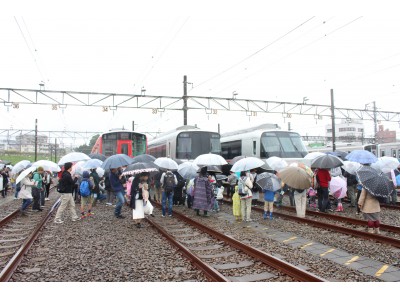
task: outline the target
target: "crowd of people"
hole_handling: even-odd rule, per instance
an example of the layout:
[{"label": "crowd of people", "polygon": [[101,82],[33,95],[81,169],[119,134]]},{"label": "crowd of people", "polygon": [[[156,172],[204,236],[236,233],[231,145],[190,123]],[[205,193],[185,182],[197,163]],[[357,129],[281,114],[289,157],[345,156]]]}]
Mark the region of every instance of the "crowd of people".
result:
[{"label": "crowd of people", "polygon": [[[281,188],[276,191],[261,189],[257,182],[257,170],[252,170],[240,172],[240,176],[232,172],[228,177],[219,178],[214,173],[207,170],[207,166],[200,168],[197,177],[186,180],[176,171],[168,170],[156,173],[143,172],[133,176],[127,176],[123,174],[125,167],[113,168],[100,177],[95,169],[83,172],[82,176],[72,175],[72,163],[68,162],[63,167],[63,171],[59,173],[59,183],[57,189],[61,196],[61,204],[56,214],[54,222],[59,224],[63,223],[63,213],[68,208],[72,222],[94,215],[93,209],[98,201],[104,201],[111,206],[115,200],[114,216],[119,219],[126,218],[122,213],[123,204],[127,204],[132,209],[132,218],[137,228],[142,227],[141,220],[149,215],[154,217],[152,205],[149,200],[153,200],[162,204],[162,217],[172,217],[174,205],[185,205],[194,210],[196,215],[208,217],[210,212],[219,212],[225,190],[222,180],[225,180],[227,196],[232,198],[232,211],[236,221],[251,222],[251,207],[257,205],[262,191],[264,203],[264,211],[263,218],[273,220],[274,205],[281,206],[284,195],[288,196],[290,205],[296,207],[297,216],[304,218],[307,206],[322,212],[332,211],[332,205],[329,199],[329,184],[332,178],[329,169],[314,169],[313,185],[308,189],[295,189],[282,182]],[[10,180],[10,170],[5,168],[1,171],[2,195],[6,197],[9,184],[16,198],[22,199],[21,214],[26,216],[26,211],[31,202],[33,211],[41,211],[49,197],[49,189],[52,182],[52,174],[39,166],[36,171],[30,173],[17,184],[11,185],[15,182],[16,174],[12,175]],[[347,181],[347,195],[350,202],[350,207],[357,207],[357,214],[362,213],[368,225],[368,232],[379,233],[380,217],[380,207],[378,199],[362,187],[356,176],[344,171],[342,175]],[[393,203],[397,202],[396,188],[387,201]],[[75,204],[79,196],[80,202],[80,216],[76,213]],[[337,211],[344,210],[340,199],[336,199]]]}]

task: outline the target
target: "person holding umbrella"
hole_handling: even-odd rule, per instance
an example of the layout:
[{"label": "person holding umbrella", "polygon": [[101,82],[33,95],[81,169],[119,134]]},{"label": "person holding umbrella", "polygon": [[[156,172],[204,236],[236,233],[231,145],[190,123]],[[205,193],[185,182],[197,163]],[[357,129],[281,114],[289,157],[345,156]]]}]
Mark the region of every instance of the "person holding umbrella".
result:
[{"label": "person holding umbrella", "polygon": [[328,187],[329,189],[329,183],[331,180],[331,176],[329,172],[329,169],[316,169],[316,172],[315,170],[317,181],[318,179],[319,186],[317,190],[318,200],[318,207],[321,212],[326,212],[326,210],[328,206],[329,200],[329,192]]},{"label": "person holding umbrella", "polygon": [[[35,182],[31,179],[33,174],[32,173],[34,168],[31,167],[26,170],[21,172],[21,176],[24,176],[21,181],[18,181],[20,184],[21,189],[18,194],[18,197],[22,199],[22,205],[20,209],[20,212],[21,216],[26,216],[26,210],[28,206],[32,203],[33,196],[32,195],[32,187],[35,186]],[[17,178],[18,179],[20,179],[20,176]]]},{"label": "person holding umbrella", "polygon": [[110,170],[109,177],[111,188],[114,193],[114,194],[118,201],[115,207],[114,213],[115,217],[121,219],[125,218],[122,214],[121,216],[121,211],[122,207],[125,202],[125,198],[124,197],[125,191],[122,183],[123,179],[123,176],[121,172],[119,172],[118,168],[111,168]]},{"label": "person holding umbrella", "polygon": [[167,171],[162,174],[160,181],[162,189],[162,217],[165,217],[167,208],[167,199],[168,201],[168,216],[172,218],[172,210],[173,202],[174,190],[175,186],[179,183],[176,177],[172,172],[171,170],[167,169]]},{"label": "person holding umbrella", "polygon": [[361,192],[360,197],[358,201],[358,206],[363,214],[364,219],[367,221],[368,231],[370,233],[380,234],[380,206],[378,199],[368,192],[364,187]]},{"label": "person holding umbrella", "polygon": [[194,183],[193,200],[193,204],[192,206],[198,216],[200,215],[199,210],[203,210],[205,218],[208,216],[207,212],[213,208],[215,199],[212,190],[212,188],[207,176],[207,166],[200,168],[200,172],[198,178],[197,176]]}]

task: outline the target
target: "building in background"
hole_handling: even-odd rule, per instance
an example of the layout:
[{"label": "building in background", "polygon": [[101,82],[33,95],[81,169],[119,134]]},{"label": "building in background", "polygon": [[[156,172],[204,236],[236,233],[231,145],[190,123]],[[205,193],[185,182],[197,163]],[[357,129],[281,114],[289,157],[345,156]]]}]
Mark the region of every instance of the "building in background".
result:
[{"label": "building in background", "polygon": [[384,126],[379,124],[378,131],[376,134],[376,142],[377,144],[386,143],[392,143],[396,142],[396,131],[392,130],[394,131],[388,129],[384,130]]},{"label": "building in background", "polygon": [[[347,143],[364,143],[364,137],[365,139],[364,130],[364,125],[362,121],[354,120],[346,120],[342,119],[340,123],[335,124],[335,135],[336,141]],[[328,141],[332,141],[332,126],[333,125],[329,124],[325,126],[325,132]]]}]

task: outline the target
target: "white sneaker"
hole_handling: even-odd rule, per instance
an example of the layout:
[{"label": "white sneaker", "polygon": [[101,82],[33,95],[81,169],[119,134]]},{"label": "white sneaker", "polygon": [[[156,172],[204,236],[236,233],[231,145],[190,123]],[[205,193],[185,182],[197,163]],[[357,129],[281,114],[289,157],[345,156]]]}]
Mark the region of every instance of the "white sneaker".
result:
[{"label": "white sneaker", "polygon": [[56,219],[55,218],[54,223],[61,224],[65,221],[63,221],[58,219]]},{"label": "white sneaker", "polygon": [[45,201],[49,201],[50,199],[49,198],[45,198]]},{"label": "white sneaker", "polygon": [[79,221],[81,219],[78,217],[71,220],[74,222]]},{"label": "white sneaker", "polygon": [[106,205],[111,206],[112,206],[112,203],[108,202],[107,201]]}]

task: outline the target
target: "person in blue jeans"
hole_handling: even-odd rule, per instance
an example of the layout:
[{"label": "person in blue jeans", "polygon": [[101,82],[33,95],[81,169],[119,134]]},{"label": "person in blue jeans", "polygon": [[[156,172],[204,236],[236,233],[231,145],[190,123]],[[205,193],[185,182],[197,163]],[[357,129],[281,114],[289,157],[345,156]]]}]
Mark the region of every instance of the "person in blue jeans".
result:
[{"label": "person in blue jeans", "polygon": [[125,191],[123,186],[121,182],[122,176],[122,171],[119,169],[113,168],[109,174],[110,184],[115,196],[116,196],[117,200],[117,205],[116,203],[114,214],[116,218],[121,218],[119,219],[125,218],[122,214],[121,216],[121,211],[122,207],[125,202],[125,196],[124,198]]},{"label": "person in blue jeans", "polygon": [[32,203],[33,195],[32,197],[31,190],[32,186],[35,186],[35,183],[32,179],[31,181],[32,173],[30,173],[25,177],[23,178],[20,184],[21,188],[21,189],[18,193],[19,198],[22,198],[22,205],[20,209],[20,213],[22,216],[26,216],[26,210],[28,206]]},{"label": "person in blue jeans", "polygon": [[168,199],[168,216],[172,218],[172,210],[173,202],[174,188],[177,184],[178,182],[176,176],[169,170],[167,170],[167,171],[163,173],[160,180],[162,191],[162,217],[165,217],[166,213],[166,209],[167,201]]}]

